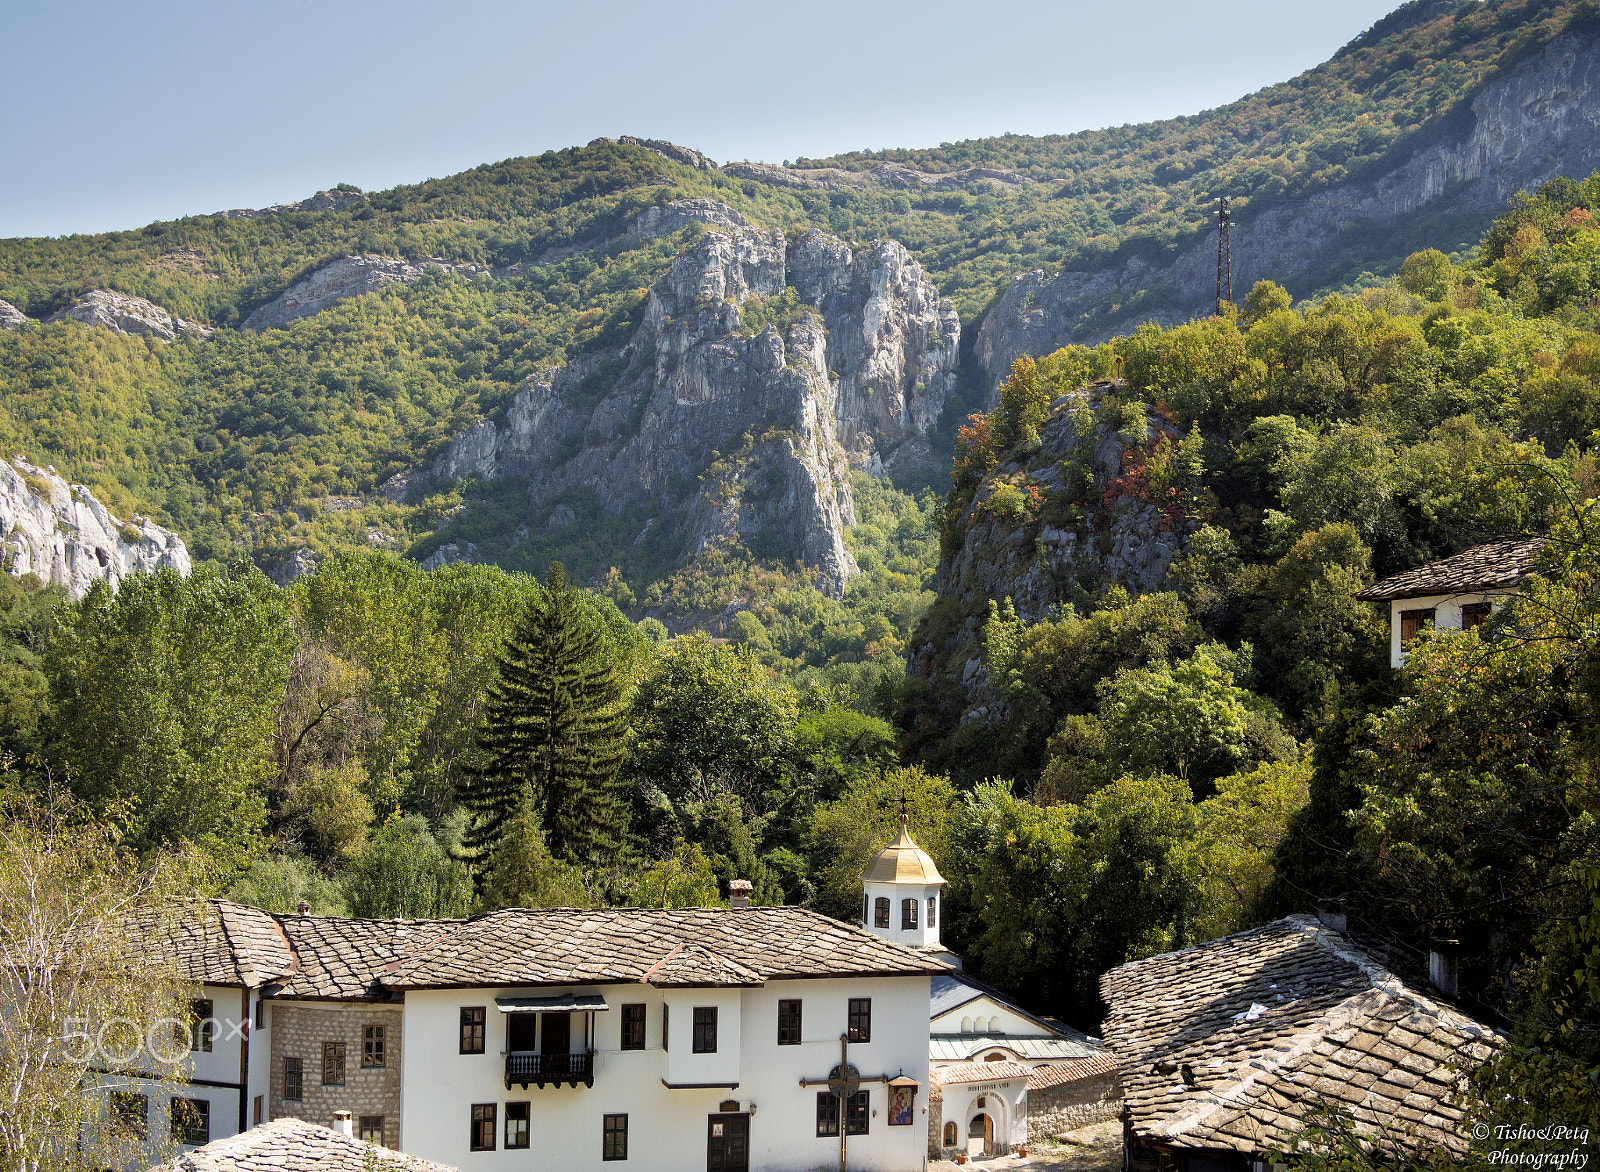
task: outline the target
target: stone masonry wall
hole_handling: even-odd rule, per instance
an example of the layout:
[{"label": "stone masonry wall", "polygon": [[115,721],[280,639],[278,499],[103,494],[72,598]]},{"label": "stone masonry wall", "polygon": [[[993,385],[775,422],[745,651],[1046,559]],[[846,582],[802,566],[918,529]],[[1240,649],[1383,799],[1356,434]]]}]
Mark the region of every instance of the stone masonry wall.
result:
[{"label": "stone masonry wall", "polygon": [[1076,1081],[1053,1087],[1030,1089],[1028,1093],[1029,1118],[1028,1127],[1029,1143],[1038,1143],[1056,1134],[1092,1124],[1120,1118],[1122,1104],[1115,1071],[1100,1076]]},{"label": "stone masonry wall", "polygon": [[[398,1006],[359,1003],[284,1002],[269,1003],[269,1030],[271,1057],[269,1088],[269,1119],[291,1117],[333,1127],[335,1110],[350,1110],[359,1135],[360,1116],[382,1115],[384,1146],[400,1148],[400,1106],[402,1047],[402,1009]],[[345,1081],[343,1085],[322,1085],[324,1042],[345,1043]],[[363,1026],[385,1026],[385,1065],[380,1068],[363,1068]],[[300,1101],[284,1100],[286,1057],[300,1057],[303,1068],[303,1095]]]}]

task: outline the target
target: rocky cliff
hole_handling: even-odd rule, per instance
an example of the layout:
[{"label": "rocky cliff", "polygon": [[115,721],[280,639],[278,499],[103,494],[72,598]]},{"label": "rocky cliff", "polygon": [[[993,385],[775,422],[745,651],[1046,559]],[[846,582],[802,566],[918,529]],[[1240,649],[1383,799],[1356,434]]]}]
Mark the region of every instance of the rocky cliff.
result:
[{"label": "rocky cliff", "polygon": [[[1361,225],[1389,226],[1424,212],[1476,212],[1486,219],[1520,189],[1529,189],[1559,174],[1583,177],[1600,165],[1600,35],[1564,34],[1481,88],[1456,131],[1418,148],[1385,175],[1319,192],[1307,200],[1236,218],[1231,233],[1234,292],[1239,300],[1257,279],[1269,278],[1294,289],[1294,279],[1327,264],[1342,232]],[[1169,324],[1211,312],[1215,294],[1217,237],[1215,232],[1164,267],[1135,259],[1107,271],[1046,273],[1037,270],[1016,276],[985,317],[974,341],[974,354],[992,385],[997,385],[1018,355],[1042,355],[1071,342],[1092,343],[1129,331],[1147,319]],[[1161,309],[1116,312],[1147,290]]]},{"label": "rocky cliff", "polygon": [[6,571],[16,576],[33,573],[48,584],[64,586],[73,600],[81,598],[95,580],[107,580],[114,589],[126,575],[170,568],[187,577],[192,568],[186,545],[175,534],[136,514],[128,524],[109,513],[85,485],[69,484],[50,468],[36,467],[17,456],[10,464],[0,463],[0,551]]},{"label": "rocky cliff", "polygon": [[[790,246],[783,233],[737,227],[709,233],[653,286],[641,321],[629,343],[546,372],[518,392],[504,418],[482,423],[456,440],[430,470],[441,480],[526,478],[534,523],[554,529],[571,520],[555,499],[574,490],[589,490],[614,514],[633,507],[652,514],[639,540],[668,534],[684,558],[732,539],[770,538],[793,550],[835,593],[858,571],[843,541],[843,528],[854,521],[848,469],[914,443],[941,411],[951,388],[960,321],[900,245],[883,241],[857,253],[839,241],[812,232]],[[784,301],[791,273],[799,304]]]},{"label": "rocky cliff", "polygon": [[325,264],[292,285],[271,301],[257,308],[246,317],[240,329],[257,331],[282,327],[294,320],[317,313],[342,300],[379,290],[392,283],[414,281],[431,269],[460,272],[470,275],[489,272],[482,266],[428,259],[413,264],[397,257],[350,255]]},{"label": "rocky cliff", "polygon": [[312,196],[296,202],[259,209],[235,209],[214,213],[217,218],[228,219],[254,219],[277,213],[338,210],[366,201],[368,197],[360,189],[352,187],[340,187],[318,192]]},{"label": "rocky cliff", "polygon": [[13,305],[0,299],[0,328],[7,329],[15,329],[31,320]]},{"label": "rocky cliff", "polygon": [[1183,438],[1155,413],[1146,417],[1146,439],[1130,442],[1100,412],[1101,397],[1121,384],[1103,384],[1057,398],[1039,432],[1039,444],[1012,450],[984,480],[962,513],[947,520],[945,551],[937,573],[938,602],[909,646],[910,671],[926,677],[944,673],[958,674],[974,697],[982,677],[978,637],[991,600],[1011,599],[1019,616],[1032,623],[1085,595],[1092,596],[1115,584],[1135,595],[1160,589],[1168,567],[1194,526],[1180,509],[1157,505],[1140,470],[1160,437]]},{"label": "rocky cliff", "polygon": [[91,290],[78,297],[70,306],[47,317],[46,322],[69,320],[109,329],[122,334],[153,337],[163,341],[173,341],[180,332],[191,332],[202,338],[211,337],[212,330],[197,323],[180,318],[145,299],[110,290]]}]

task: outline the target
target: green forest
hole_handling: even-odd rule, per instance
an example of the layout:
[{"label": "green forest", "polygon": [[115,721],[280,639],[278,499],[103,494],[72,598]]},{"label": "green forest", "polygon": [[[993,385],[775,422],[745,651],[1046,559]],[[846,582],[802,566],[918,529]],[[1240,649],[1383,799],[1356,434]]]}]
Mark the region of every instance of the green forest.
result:
[{"label": "green forest", "polygon": [[[725,640],[628,617],[624,582],[583,590],[555,563],[537,575],[462,563],[431,572],[384,550],[339,555],[280,590],[247,559],[130,579],[71,604],[33,578],[2,576],[6,747],[25,780],[63,785],[95,809],[130,812],[127,845],[148,854],[187,844],[205,859],[208,888],[257,905],[379,917],[460,915],[503,906],[718,904],[731,878],[751,879],[757,901],[801,903],[852,920],[864,863],[890,836],[899,799],[949,882],[943,935],[980,977],[1092,1030],[1102,1012],[1095,982],[1106,968],[1338,899],[1357,927],[1412,955],[1442,933],[1463,941],[1467,1002],[1509,1026],[1516,1044],[1480,1077],[1533,1088],[1533,1103],[1594,1113],[1600,914],[1597,758],[1600,384],[1600,178],[1553,181],[1497,219],[1468,263],[1418,252],[1385,287],[1301,304],[1267,281],[1219,317],[1019,361],[992,415],[974,415],[958,436],[949,495],[919,500],[865,476],[851,544],[865,571],[840,601],[823,600],[799,575],[727,555],[672,580],[689,608],[732,595],[744,601]],[[1084,524],[1085,509],[1133,494],[1189,535],[1160,592],[1137,594],[1118,581],[1081,582],[1054,616],[1023,623],[1005,598],[970,616],[932,591],[934,566],[984,513],[1020,530]],[[1385,613],[1353,595],[1378,577],[1498,536],[1529,531],[1552,536],[1539,576],[1483,628],[1424,634],[1399,674],[1388,670]],[[1002,721],[964,723],[959,664],[907,674],[906,657],[972,618]],[[1040,427],[1065,410],[1085,435],[1115,435],[1125,455],[1116,477],[1069,457],[1068,494],[1039,487]]]}]

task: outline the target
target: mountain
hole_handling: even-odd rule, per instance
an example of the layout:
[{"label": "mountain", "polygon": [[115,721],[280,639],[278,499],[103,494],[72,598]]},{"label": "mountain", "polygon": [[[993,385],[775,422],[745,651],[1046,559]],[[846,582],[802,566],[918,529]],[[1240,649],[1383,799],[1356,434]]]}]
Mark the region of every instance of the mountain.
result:
[{"label": "mountain", "polygon": [[[245,552],[283,582],[342,549],[384,547],[436,565],[465,558],[539,570],[558,557],[578,576],[674,623],[722,623],[742,567],[767,566],[791,587],[840,595],[858,567],[850,533],[868,474],[913,491],[942,482],[957,421],[989,400],[1014,356],[1209,310],[1215,196],[1234,200],[1235,287],[1272,274],[1302,296],[1393,271],[1411,250],[1473,240],[1509,192],[1561,172],[1585,175],[1599,160],[1592,79],[1600,22],[1591,3],[1416,0],[1304,75],[1196,116],[1064,136],[1016,137],[773,165],[714,161],[678,144],[622,137],[368,194],[343,183],[293,204],[196,216],[121,233],[0,242],[0,445],[89,486],[110,509],[149,516],[184,538],[197,559],[226,562]],[[915,589],[933,569],[895,571]],[[910,616],[890,620],[903,640]]]}]

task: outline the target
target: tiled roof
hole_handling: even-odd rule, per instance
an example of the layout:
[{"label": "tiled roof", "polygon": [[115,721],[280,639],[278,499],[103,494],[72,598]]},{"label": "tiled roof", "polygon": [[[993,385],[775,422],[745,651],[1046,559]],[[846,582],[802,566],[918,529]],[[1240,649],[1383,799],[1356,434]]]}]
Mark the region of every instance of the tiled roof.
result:
[{"label": "tiled roof", "polygon": [[1030,1061],[1078,1060],[1103,1053],[1102,1047],[1070,1037],[1022,1037],[1007,1035],[940,1035],[930,1036],[930,1058],[936,1061],[966,1061],[999,1047]]},{"label": "tiled roof", "polygon": [[233,1136],[208,1143],[160,1167],[162,1172],[457,1172],[449,1166],[435,1163],[346,1136],[333,1129],[298,1119],[284,1118],[260,1125]]},{"label": "tiled roof", "polygon": [[1146,1142],[1168,1147],[1264,1153],[1283,1144],[1318,1098],[1345,1107],[1368,1134],[1377,1128],[1420,1150],[1441,1146],[1460,1155],[1466,1141],[1462,1110],[1451,1101],[1462,1074],[1488,1057],[1497,1038],[1491,1029],[1414,991],[1336,933],[1305,916],[1293,916],[1258,929],[1122,966],[1101,977],[1101,993],[1111,1009],[1104,1028],[1106,1042],[1121,1061],[1124,1102],[1133,1127]]},{"label": "tiled roof", "polygon": [[1028,1068],[1012,1062],[964,1062],[931,1068],[929,1074],[930,1080],[942,1086],[998,1081],[1028,1077],[1030,1073]]},{"label": "tiled roof", "polygon": [[183,979],[199,983],[253,988],[295,971],[295,960],[288,942],[270,913],[218,899],[176,908],[172,921],[159,924],[146,920],[129,930],[139,949],[155,957],[174,960]]},{"label": "tiled roof", "polygon": [[658,979],[670,984],[748,984],[780,978],[867,975],[915,975],[948,972],[945,963],[879,938],[866,931],[798,907],[675,909],[507,909],[461,923],[432,946],[422,948],[399,963],[381,980],[389,988],[553,985]]},{"label": "tiled roof", "polygon": [[1115,1073],[1120,1065],[1115,1056],[1108,1052],[1102,1052],[1090,1057],[1071,1061],[1050,1063],[1033,1068],[1029,1075],[1028,1085],[1030,1090],[1040,1090]]},{"label": "tiled roof", "polygon": [[435,942],[458,925],[460,921],[361,920],[342,917],[288,915],[276,917],[300,961],[297,972],[281,984],[274,996],[327,999],[384,999],[390,995],[378,982],[384,971],[413,950]]},{"label": "tiled roof", "polygon": [[1543,537],[1511,537],[1476,546],[1451,557],[1422,565],[1384,579],[1358,593],[1357,598],[1376,601],[1516,587],[1528,577],[1546,544]]}]

